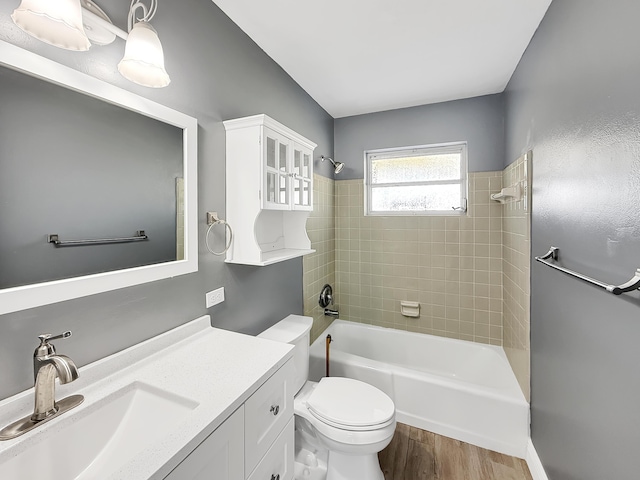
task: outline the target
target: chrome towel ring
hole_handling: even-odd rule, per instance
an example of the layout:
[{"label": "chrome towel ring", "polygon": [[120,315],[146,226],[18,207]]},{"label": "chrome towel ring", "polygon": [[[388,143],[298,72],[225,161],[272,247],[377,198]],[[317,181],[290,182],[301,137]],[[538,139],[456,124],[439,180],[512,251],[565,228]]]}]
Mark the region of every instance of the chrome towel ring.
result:
[{"label": "chrome towel ring", "polygon": [[[233,238],[233,232],[231,226],[224,220],[217,217],[217,212],[207,212],[207,223],[209,226],[206,233],[205,238],[205,244],[208,251],[213,255],[220,256],[226,253],[229,249],[231,245]],[[214,226],[222,223],[229,232],[229,237],[225,249],[220,252],[213,251],[209,244],[209,236],[211,231]]]}]

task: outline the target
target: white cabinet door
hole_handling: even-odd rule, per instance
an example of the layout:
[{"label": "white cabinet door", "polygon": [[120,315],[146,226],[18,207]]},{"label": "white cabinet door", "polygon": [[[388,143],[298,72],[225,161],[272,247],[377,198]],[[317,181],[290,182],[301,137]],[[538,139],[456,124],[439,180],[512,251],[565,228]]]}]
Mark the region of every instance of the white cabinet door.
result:
[{"label": "white cabinet door", "polygon": [[294,471],[294,420],[292,417],[260,462],[248,477],[248,480],[269,480],[273,479],[284,480],[292,480]]},{"label": "white cabinet door", "polygon": [[306,210],[311,211],[313,207],[312,191],[313,187],[313,166],[312,151],[309,149],[294,143],[293,149],[292,182],[292,187],[291,191],[292,199],[292,209],[297,210]]},{"label": "white cabinet door", "polygon": [[285,426],[293,416],[293,407],[294,393],[293,389],[294,371],[293,360],[289,360],[260,387],[245,403],[245,470],[247,474],[251,473],[273,443]]},{"label": "white cabinet door", "polygon": [[262,195],[263,201],[263,208],[275,210],[289,210],[291,200],[290,193],[291,187],[290,182],[291,178],[290,173],[290,161],[292,145],[291,140],[284,136],[275,132],[264,126],[264,134],[262,140],[263,156],[264,166],[263,191]]},{"label": "white cabinet door", "polygon": [[244,480],[244,406],[241,406],[221,425],[178,465],[164,480]]}]

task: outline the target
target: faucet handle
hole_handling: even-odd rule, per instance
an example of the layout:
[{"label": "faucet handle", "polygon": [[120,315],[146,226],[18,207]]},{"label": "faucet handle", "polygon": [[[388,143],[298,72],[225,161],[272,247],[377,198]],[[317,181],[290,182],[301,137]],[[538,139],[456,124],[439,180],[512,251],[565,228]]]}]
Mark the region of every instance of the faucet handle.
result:
[{"label": "faucet handle", "polygon": [[41,341],[41,343],[44,343],[50,340],[53,340],[67,338],[73,335],[71,331],[67,331],[57,335],[53,336],[52,334],[43,334],[38,336],[38,337]]},{"label": "faucet handle", "polygon": [[322,289],[320,294],[318,303],[322,308],[326,308],[329,304],[333,304],[333,294],[331,285],[325,284]]},{"label": "faucet handle", "polygon": [[48,342],[51,340],[63,339],[72,336],[72,331],[67,331],[57,335],[53,335],[48,333],[44,334],[38,336],[41,342],[34,352],[34,357],[42,357],[56,354],[55,347]]}]

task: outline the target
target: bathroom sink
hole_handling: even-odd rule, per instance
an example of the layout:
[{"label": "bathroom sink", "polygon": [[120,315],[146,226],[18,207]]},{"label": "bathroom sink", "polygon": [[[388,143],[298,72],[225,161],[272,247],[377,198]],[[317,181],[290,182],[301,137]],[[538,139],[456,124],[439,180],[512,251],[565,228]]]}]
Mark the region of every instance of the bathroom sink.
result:
[{"label": "bathroom sink", "polygon": [[18,480],[36,478],[40,480],[79,480],[105,478],[114,473],[146,448],[159,441],[183,420],[199,403],[141,382],[134,382],[87,407],[76,412],[71,411],[43,427],[42,431],[35,430],[12,448],[6,450],[0,457],[0,478],[4,480]]}]

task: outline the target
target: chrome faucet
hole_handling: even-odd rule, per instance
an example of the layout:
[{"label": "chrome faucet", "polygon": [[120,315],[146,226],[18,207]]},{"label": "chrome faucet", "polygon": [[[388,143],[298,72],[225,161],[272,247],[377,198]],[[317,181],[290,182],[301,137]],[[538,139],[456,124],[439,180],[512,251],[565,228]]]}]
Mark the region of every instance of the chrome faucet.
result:
[{"label": "chrome faucet", "polygon": [[54,345],[48,342],[51,340],[67,338],[72,335],[71,330],[56,336],[49,334],[39,335],[40,344],[34,352],[33,360],[35,383],[34,388],[35,392],[34,411],[32,415],[23,418],[0,430],[0,440],[6,440],[14,438],[27,432],[39,425],[79,405],[85,398],[81,395],[73,395],[56,402],[55,397],[55,378],[59,378],[61,384],[71,383],[79,377],[77,366],[69,357],[57,354]]},{"label": "chrome faucet", "polygon": [[35,390],[35,403],[34,412],[31,418],[34,421],[40,421],[58,412],[58,407],[55,402],[55,380],[57,376],[61,384],[70,383],[78,378],[78,371],[74,362],[68,356],[56,354],[55,347],[49,343],[49,340],[68,338],[72,335],[72,331],[68,331],[56,336],[49,334],[40,335],[39,338],[41,342],[34,352],[33,362],[34,366]]},{"label": "chrome faucet", "polygon": [[339,317],[339,312],[340,311],[327,308],[325,308],[324,311],[324,315],[327,316],[335,317],[335,318]]}]

